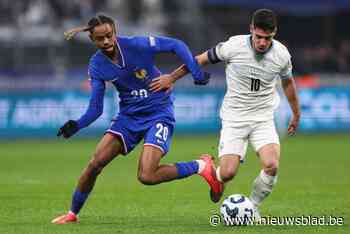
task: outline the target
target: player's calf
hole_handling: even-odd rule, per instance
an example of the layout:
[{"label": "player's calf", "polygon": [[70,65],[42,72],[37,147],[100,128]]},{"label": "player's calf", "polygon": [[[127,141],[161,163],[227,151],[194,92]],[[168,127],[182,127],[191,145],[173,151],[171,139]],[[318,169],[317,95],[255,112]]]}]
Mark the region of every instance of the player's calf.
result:
[{"label": "player's calf", "polygon": [[252,190],[250,197],[249,197],[252,202],[256,208],[268,197],[277,181],[277,173],[279,165],[280,149],[279,144],[268,144],[260,148],[258,152],[263,169],[261,170],[259,174],[256,178],[253,183]]},{"label": "player's calf", "polygon": [[97,177],[102,171],[105,166],[105,162],[104,164],[103,161],[100,160],[96,157],[91,160],[90,161],[86,169],[86,173],[92,176],[96,176]]},{"label": "player's calf", "polygon": [[88,165],[84,170],[81,175],[78,182],[78,189],[81,191],[89,193],[92,190],[96,180],[98,176],[102,171],[105,166],[105,165],[100,162],[94,158],[94,159],[91,160]]},{"label": "player's calf", "polygon": [[252,191],[250,197],[249,197],[255,207],[258,207],[262,202],[264,200],[268,197],[277,181],[277,175],[273,176],[269,175],[263,170],[262,169],[260,173],[253,182],[253,186]]}]

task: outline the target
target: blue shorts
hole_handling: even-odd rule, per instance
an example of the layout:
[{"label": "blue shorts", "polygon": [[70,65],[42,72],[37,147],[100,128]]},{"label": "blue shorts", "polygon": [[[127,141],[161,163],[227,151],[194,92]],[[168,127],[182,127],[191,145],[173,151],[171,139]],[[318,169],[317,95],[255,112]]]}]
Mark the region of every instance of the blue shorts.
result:
[{"label": "blue shorts", "polygon": [[171,116],[169,117],[165,116],[161,117],[146,118],[137,116],[119,115],[112,123],[110,127],[106,132],[119,136],[122,141],[124,150],[123,151],[123,155],[126,155],[132,151],[143,138],[144,140],[144,145],[150,145],[155,147],[161,150],[164,156],[168,152],[170,145],[172,137],[175,124],[175,120]]}]

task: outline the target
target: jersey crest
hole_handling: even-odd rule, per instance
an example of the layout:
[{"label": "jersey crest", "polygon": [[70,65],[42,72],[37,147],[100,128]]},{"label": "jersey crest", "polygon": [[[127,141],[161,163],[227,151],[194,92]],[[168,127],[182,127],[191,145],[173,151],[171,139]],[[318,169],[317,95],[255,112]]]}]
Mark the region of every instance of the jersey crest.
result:
[{"label": "jersey crest", "polygon": [[136,78],[141,79],[145,79],[147,75],[147,71],[144,69],[139,69],[135,71],[134,74]]}]

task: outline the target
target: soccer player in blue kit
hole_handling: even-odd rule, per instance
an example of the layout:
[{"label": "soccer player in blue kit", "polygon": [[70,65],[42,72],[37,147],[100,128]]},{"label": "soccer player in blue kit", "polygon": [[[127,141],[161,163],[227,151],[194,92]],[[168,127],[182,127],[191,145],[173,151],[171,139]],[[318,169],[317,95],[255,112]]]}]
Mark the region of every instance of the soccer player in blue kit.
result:
[{"label": "soccer player in blue kit", "polygon": [[90,59],[89,70],[90,81],[92,90],[90,102],[86,113],[77,120],[69,120],[59,129],[58,136],[69,138],[81,129],[86,127],[96,120],[103,112],[103,101],[106,82],[110,82],[118,91],[120,99],[119,106],[120,112],[100,141],[92,158],[82,173],[80,177],[72,199],[71,207],[68,213],[55,218],[51,223],[60,224],[78,222],[78,214],[93,188],[97,177],[105,166],[120,154],[126,155],[131,152],[138,143],[143,139],[144,143],[139,161],[138,174],[138,180],[145,185],[153,185],[165,182],[188,177],[195,174],[201,175],[209,184],[211,194],[222,193],[222,187],[216,177],[215,168],[211,155],[202,155],[198,160],[160,165],[161,158],[168,152],[175,124],[173,101],[173,97],[170,90],[159,92],[149,92],[149,85],[153,79],[162,75],[154,63],[155,55],[162,52],[175,53],[188,67],[196,84],[203,85],[209,82],[209,74],[202,72],[197,62],[186,45],[180,40],[164,37],[118,37],[114,20],[104,15],[98,15],[90,20],[87,26],[75,28],[65,33],[66,39],[71,39],[78,32],[89,32],[90,38],[98,50]]}]

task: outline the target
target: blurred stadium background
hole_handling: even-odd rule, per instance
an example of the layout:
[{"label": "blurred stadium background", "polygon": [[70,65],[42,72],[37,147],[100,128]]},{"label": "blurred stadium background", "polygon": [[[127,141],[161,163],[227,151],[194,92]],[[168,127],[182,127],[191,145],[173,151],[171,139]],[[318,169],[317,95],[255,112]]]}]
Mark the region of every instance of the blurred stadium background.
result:
[{"label": "blurred stadium background", "polygon": [[[104,12],[114,17],[118,23],[119,35],[168,35],[184,40],[195,54],[211,47],[235,34],[247,34],[251,12],[260,7],[270,7],[279,14],[279,29],[277,38],[287,45],[293,57],[294,73],[297,77],[303,113],[300,132],[326,132],[350,131],[350,33],[347,26],[347,21],[350,15],[350,2],[346,1],[264,1],[263,5],[260,1],[218,0],[166,0],[135,0],[131,1],[111,0],[36,0],[18,1],[0,0],[0,51],[3,56],[0,62],[0,136],[4,138],[27,136],[53,136],[56,129],[67,119],[78,118],[87,106],[89,95],[87,80],[87,62],[95,50],[86,35],[82,34],[72,42],[64,42],[63,31],[71,27],[84,24],[97,12]],[[176,107],[178,131],[193,133],[193,129],[204,132],[216,132],[219,128],[218,111],[225,88],[225,80],[223,66],[210,66],[213,77],[210,85],[203,89],[194,87],[189,77],[178,83]],[[116,95],[112,92],[107,95],[104,115],[90,128],[81,132],[81,135],[98,134],[105,129],[115,112],[114,105]],[[158,64],[165,73],[179,65],[180,61],[172,56],[160,57]],[[280,127],[285,126],[288,116],[288,108],[284,101],[277,117]]]},{"label": "blurred stadium background", "polygon": [[[87,63],[95,49],[83,33],[70,43],[64,41],[63,32],[71,27],[84,24],[97,12],[107,13],[117,20],[119,35],[166,35],[185,40],[195,55],[236,34],[247,34],[251,13],[259,7],[271,8],[278,14],[279,26],[277,38],[287,45],[292,55],[302,109],[300,130],[301,136],[283,141],[283,167],[280,187],[264,209],[275,215],[325,214],[349,217],[349,173],[346,167],[349,163],[350,111],[350,31],[348,25],[350,14],[350,0],[264,0],[125,0],[0,0],[0,132],[0,233],[59,233],[58,229],[48,229],[42,225],[69,206],[70,196],[79,173],[93,151],[96,144],[118,109],[115,104],[118,95],[110,87],[106,95],[104,114],[90,127],[81,131],[77,136],[68,141],[59,141],[55,138],[57,129],[68,119],[76,119],[86,110],[90,95],[87,80]],[[139,186],[135,178],[138,149],[130,160],[123,160],[111,165],[98,185],[95,197],[86,210],[85,220],[92,221],[92,225],[82,227],[82,232],[77,229],[64,229],[64,233],[87,233],[102,231],[108,233],[124,226],[129,233],[138,232],[151,223],[155,231],[173,233],[194,232],[207,233],[209,212],[217,212],[217,207],[206,200],[206,189],[199,180],[171,184],[150,189]],[[212,74],[212,79],[208,87],[195,87],[190,76],[177,83],[175,87],[177,127],[170,157],[164,160],[171,162],[196,157],[199,153],[208,152],[216,155],[216,148],[220,126],[218,112],[225,90],[224,68],[223,64],[206,67]],[[240,192],[249,193],[250,184],[258,172],[258,161],[248,161],[246,168],[227,193]],[[276,116],[276,120],[282,135],[291,113],[284,99]],[[168,72],[182,63],[173,56],[161,56],[157,59],[162,72]],[[184,208],[174,206],[178,201],[184,201]],[[348,230],[335,229],[336,233],[349,233]],[[102,227],[96,223],[117,224]],[[270,229],[260,229],[260,231],[272,233]],[[290,177],[298,170],[295,179]],[[121,177],[127,184],[119,183]],[[161,194],[168,192],[165,200]],[[135,217],[142,220],[135,224]],[[184,190],[187,194],[176,192]]]}]

